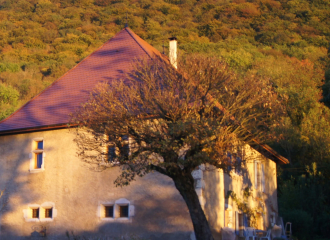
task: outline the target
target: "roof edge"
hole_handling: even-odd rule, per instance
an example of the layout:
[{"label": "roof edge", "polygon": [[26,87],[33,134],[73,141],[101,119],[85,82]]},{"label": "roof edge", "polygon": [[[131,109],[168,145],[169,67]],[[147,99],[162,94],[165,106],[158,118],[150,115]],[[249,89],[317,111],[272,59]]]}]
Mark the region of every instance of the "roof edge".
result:
[{"label": "roof edge", "polygon": [[282,156],[269,146],[266,144],[261,143],[259,142],[255,139],[253,139],[253,140],[255,144],[251,144],[250,146],[257,151],[266,157],[272,160],[277,163],[282,164],[288,164],[290,163],[288,159]]},{"label": "roof edge", "polygon": [[150,58],[152,58],[148,52],[139,42],[134,36],[131,31],[133,31],[128,27],[123,28],[127,31],[127,32],[134,40],[140,47],[149,57]]},{"label": "roof edge", "polygon": [[[0,124],[6,121],[12,117],[18,112],[31,102],[34,100],[44,92],[55,84],[62,79],[74,69],[80,65],[80,64],[98,51],[105,45],[117,36],[121,31],[126,30],[127,29],[122,29],[122,30],[116,34],[103,44],[90,54],[69,70],[64,74],[57,79],[50,85],[44,89],[31,99],[27,102],[24,104],[10,115],[4,119],[0,121]],[[0,129],[0,134],[1,136],[3,132],[7,132],[5,131],[1,131]],[[132,37],[135,41],[136,41],[134,37]],[[149,54],[148,55],[149,57]]]},{"label": "roof edge", "polygon": [[24,128],[12,130],[4,131],[0,132],[0,136],[3,136],[17,134],[22,134],[26,133],[43,131],[54,130],[68,128],[75,127],[75,125],[70,125],[66,123],[62,123],[64,124],[51,125],[47,126],[43,126],[31,128]]}]

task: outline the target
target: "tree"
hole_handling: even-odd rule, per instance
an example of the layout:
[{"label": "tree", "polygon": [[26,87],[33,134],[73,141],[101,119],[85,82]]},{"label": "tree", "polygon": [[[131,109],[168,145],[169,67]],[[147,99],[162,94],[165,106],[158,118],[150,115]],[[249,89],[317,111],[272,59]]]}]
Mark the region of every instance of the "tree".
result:
[{"label": "tree", "polygon": [[[88,101],[74,114],[72,123],[78,125],[77,130],[76,140],[81,158],[86,162],[94,165],[99,169],[110,167],[119,163],[122,167],[122,172],[115,182],[117,186],[127,185],[138,176],[142,177],[151,171],[157,171],[173,179],[175,186],[182,196],[188,207],[197,240],[208,240],[213,239],[210,228],[194,188],[194,180],[191,173],[201,164],[223,169],[227,173],[228,166],[235,167],[236,162],[231,162],[227,156],[237,146],[251,141],[251,133],[257,134],[268,125],[265,116],[270,116],[271,100],[271,86],[254,77],[247,78],[243,81],[239,80],[228,68],[225,63],[217,58],[197,56],[184,58],[178,71],[168,62],[158,58],[146,61],[137,61],[134,70],[124,78],[126,79],[98,85]],[[131,141],[129,155],[127,149],[127,138]]]}]

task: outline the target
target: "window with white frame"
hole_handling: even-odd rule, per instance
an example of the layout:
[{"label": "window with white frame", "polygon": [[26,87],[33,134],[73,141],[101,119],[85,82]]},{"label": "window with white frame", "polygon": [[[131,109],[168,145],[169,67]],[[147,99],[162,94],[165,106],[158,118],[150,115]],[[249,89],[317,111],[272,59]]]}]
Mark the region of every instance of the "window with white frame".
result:
[{"label": "window with white frame", "polygon": [[36,204],[32,204],[28,205],[28,208],[23,210],[24,217],[27,222],[42,222],[53,221],[54,217],[58,216],[57,215],[57,211],[55,208],[55,204],[50,202],[46,202],[40,205]]},{"label": "window with white frame", "polygon": [[109,221],[113,221],[118,220],[118,221],[125,220],[123,221],[131,220],[134,215],[134,207],[131,202],[126,199],[122,198],[120,199],[119,199],[114,202],[106,202],[102,203],[99,205],[98,216],[99,216],[101,220]]},{"label": "window with white frame", "polygon": [[40,209],[41,219],[46,219],[50,220],[53,219],[53,207],[51,206],[45,206]]},{"label": "window with white frame", "polygon": [[34,219],[39,219],[39,214],[40,208],[38,207],[36,208],[31,208],[31,218]]},{"label": "window with white frame", "polygon": [[265,182],[264,165],[259,161],[255,161],[254,164],[254,172],[255,176],[254,183],[255,189],[256,189],[261,192],[265,192]]},{"label": "window with white frame", "polygon": [[102,203],[104,204],[100,204],[99,209],[99,215],[101,219],[106,220],[113,220],[114,218],[114,204],[112,203]]},{"label": "window with white frame", "polygon": [[236,234],[241,237],[245,236],[244,235],[244,230],[245,226],[244,225],[244,217],[243,213],[236,211],[235,212],[235,226]]},{"label": "window with white frame", "polygon": [[44,170],[44,161],[45,157],[44,148],[44,140],[41,138],[37,138],[32,140],[32,150],[29,157],[30,159],[30,172],[34,173],[35,172],[39,172]]},{"label": "window with white frame", "polygon": [[129,206],[128,204],[126,205],[119,205],[119,217],[122,218],[129,218]]},{"label": "window with white frame", "polygon": [[107,218],[113,218],[114,216],[114,210],[113,206],[104,206],[104,214],[106,215],[103,215]]}]

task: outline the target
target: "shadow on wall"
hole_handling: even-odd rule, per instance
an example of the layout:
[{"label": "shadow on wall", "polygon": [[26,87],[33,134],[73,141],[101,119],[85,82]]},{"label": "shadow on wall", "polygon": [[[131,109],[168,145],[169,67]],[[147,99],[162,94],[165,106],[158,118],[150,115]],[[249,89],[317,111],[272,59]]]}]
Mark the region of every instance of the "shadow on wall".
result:
[{"label": "shadow on wall", "polygon": [[[93,172],[82,166],[80,160],[75,157],[76,150],[72,146],[72,139],[61,132],[57,135],[50,132],[44,133],[46,158],[45,172],[33,174],[29,172],[29,160],[28,155],[31,150],[31,139],[43,135],[39,133],[33,133],[28,136],[18,135],[0,137],[0,161],[1,165],[0,174],[0,189],[7,189],[6,196],[8,203],[0,215],[0,240],[30,239],[67,239],[66,232],[71,232],[80,237],[115,239],[138,237],[142,239],[158,240],[190,240],[193,229],[188,210],[181,196],[174,186],[173,180],[158,173],[151,173],[142,178],[139,178],[129,186],[121,188],[116,188],[113,183],[119,173],[119,168],[108,169],[102,172]],[[122,198],[128,199],[135,207],[135,214],[130,221],[104,221],[97,216],[98,208],[101,202],[113,201]],[[29,204],[40,204],[47,201],[54,202],[58,213],[52,222],[28,222],[24,219],[23,210],[27,208]],[[61,139],[59,143],[57,136]]]},{"label": "shadow on wall", "polygon": [[[0,239],[6,239],[6,232],[17,232],[18,229],[5,224],[6,216],[9,213],[14,213],[14,217],[18,219],[23,219],[23,214],[22,207],[31,202],[31,200],[40,197],[40,192],[36,191],[31,191],[29,188],[31,181],[26,178],[29,174],[29,167],[30,161],[29,156],[29,152],[31,152],[31,140],[21,139],[18,134],[13,136],[2,136],[0,140],[0,162],[1,166],[0,171],[0,189],[4,190],[4,194],[1,200],[4,204],[0,212]],[[16,144],[12,144],[14,140]]]},{"label": "shadow on wall", "polygon": [[[138,240],[142,239],[155,240],[191,240],[192,226],[189,214],[180,195],[175,194],[164,197],[154,196],[158,193],[153,189],[145,192],[146,199],[135,199],[134,202],[136,215],[132,218],[132,222],[107,222],[97,219],[96,214],[91,217],[95,220],[86,219],[85,224],[88,225],[93,225],[94,231],[85,231],[79,227],[75,227],[73,223],[69,229],[55,221],[51,223],[23,223],[30,229],[31,235],[17,236],[17,230],[14,226],[6,225],[2,225],[2,231],[1,240],[24,239],[66,239],[66,232],[73,233],[78,237],[74,238],[71,233],[71,239],[127,239]],[[168,185],[156,184],[155,188],[161,189],[166,192]],[[10,207],[5,210],[5,214],[15,210]],[[142,178],[142,182],[150,184],[151,182]],[[79,218],[89,218],[92,216],[81,216]],[[29,199],[25,199],[25,203],[29,203]],[[131,199],[134,197],[126,196],[127,199]],[[96,212],[97,205],[94,204],[95,212]],[[135,193],[139,196],[141,191]],[[134,191],[129,194],[135,195]],[[91,228],[91,226],[87,226],[86,228]]]},{"label": "shadow on wall", "polygon": [[[205,189],[203,192],[204,199],[206,199],[204,206],[204,210],[207,216],[210,225],[213,231],[213,235],[215,239],[235,239],[236,231],[236,219],[237,204],[230,198],[226,199],[227,191],[233,191],[241,201],[243,198],[243,193],[245,188],[247,188],[254,193],[248,198],[248,205],[251,209],[259,205],[264,211],[259,213],[263,220],[258,222],[258,228],[267,230],[270,226],[270,213],[274,213],[278,216],[277,207],[276,176],[276,167],[273,169],[270,164],[271,162],[263,156],[259,154],[253,154],[242,158],[245,160],[242,168],[238,173],[234,170],[232,170],[231,175],[225,174],[220,169],[210,168],[204,172],[205,185]],[[259,161],[263,163],[265,167],[265,192],[259,192],[257,194],[253,184],[254,180],[254,161]],[[225,234],[221,232],[225,229],[227,230]],[[226,213],[226,209],[232,210]],[[228,234],[233,236],[226,237]],[[243,224],[247,225],[247,221]],[[242,213],[239,209],[238,211]]]},{"label": "shadow on wall", "polygon": [[[93,172],[82,166],[82,162],[76,157],[76,150],[73,146],[73,135],[66,130],[60,130],[0,137],[0,189],[6,189],[6,196],[8,203],[1,214],[0,235],[1,240],[32,239],[37,237],[30,235],[42,232],[46,234],[47,239],[66,239],[66,231],[73,232],[79,236],[94,237],[111,237],[115,238],[135,236],[154,240],[159,239],[169,240],[174,239],[190,240],[193,229],[191,221],[186,205],[171,179],[158,173],[151,173],[142,178],[139,178],[129,186],[121,188],[116,188],[113,183],[119,173],[119,168],[108,169],[102,172]],[[242,170],[242,175],[231,178],[225,177],[217,170],[204,171],[205,177],[205,189],[203,193],[205,201],[204,209],[216,239],[221,238],[221,230],[225,224],[224,213],[226,201],[224,197],[228,190],[233,190],[239,195],[247,185],[252,188],[253,176]],[[135,214],[130,221],[122,222],[117,221],[109,222],[100,219],[97,214],[100,203],[105,202],[112,202],[122,198],[130,200],[135,207]],[[54,203],[58,213],[52,222],[28,222],[24,219],[23,210],[27,208],[29,204],[41,204],[49,201]],[[31,138],[44,137],[45,141],[46,163],[44,172],[31,174],[29,170],[29,154],[31,150]],[[267,212],[271,212],[271,200],[276,198],[276,190],[263,195],[263,200],[267,208]],[[235,228],[234,214],[232,227]],[[273,208],[277,210],[277,201]],[[237,181],[241,178],[242,182]]]}]

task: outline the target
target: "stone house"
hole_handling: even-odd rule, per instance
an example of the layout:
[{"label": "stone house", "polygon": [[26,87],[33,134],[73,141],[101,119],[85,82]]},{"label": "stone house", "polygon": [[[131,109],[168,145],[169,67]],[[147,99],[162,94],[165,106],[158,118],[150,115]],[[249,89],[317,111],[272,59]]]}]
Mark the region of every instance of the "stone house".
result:
[{"label": "stone house", "polygon": [[[162,54],[144,41],[128,28],[124,29],[42,92],[6,119],[0,122],[0,189],[5,189],[5,196],[1,199],[5,205],[0,213],[0,239],[66,239],[66,231],[72,232],[80,236],[93,237],[122,238],[129,239],[133,236],[149,239],[194,239],[193,229],[188,210],[181,196],[174,186],[172,180],[156,172],[139,179],[126,188],[116,188],[113,183],[119,173],[118,166],[102,172],[91,171],[83,165],[77,155],[73,132],[68,129],[69,115],[77,107],[88,99],[89,93],[98,82],[114,80],[131,69],[131,59],[151,57]],[[215,239],[226,239],[225,232],[230,229],[237,238],[246,222],[246,217],[231,198],[224,198],[228,191],[234,191],[238,197],[243,198],[243,190],[248,186],[252,191],[252,195],[248,198],[249,206],[259,208],[258,229],[269,229],[277,215],[277,197],[276,164],[285,164],[289,162],[267,146],[258,143],[254,149],[247,145],[242,151],[245,164],[244,171],[232,171],[231,177],[220,170],[206,171],[202,167],[194,172],[197,192],[214,234]]]}]

